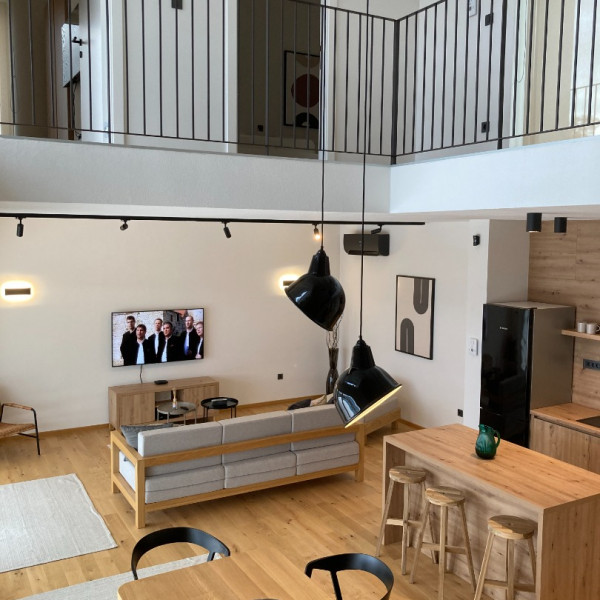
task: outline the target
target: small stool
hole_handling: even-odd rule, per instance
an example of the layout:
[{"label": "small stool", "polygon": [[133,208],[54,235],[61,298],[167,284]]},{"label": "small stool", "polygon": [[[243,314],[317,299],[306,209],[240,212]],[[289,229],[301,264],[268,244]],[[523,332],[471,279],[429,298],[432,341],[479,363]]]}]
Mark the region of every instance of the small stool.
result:
[{"label": "small stool", "polygon": [[[408,542],[408,527],[421,527],[422,523],[420,520],[413,520],[409,518],[409,486],[412,484],[421,484],[423,494],[425,491],[425,481],[427,476],[427,472],[421,469],[417,469],[403,466],[396,466],[389,469],[389,483],[385,506],[375,552],[376,557],[380,555],[381,546],[386,525],[400,526],[403,528],[402,537],[401,570],[402,575],[406,575],[406,558]],[[402,518],[388,518],[394,486],[397,483],[403,484],[403,507]]]},{"label": "small stool", "polygon": [[[514,594],[515,590],[530,592],[535,592],[536,566],[535,552],[532,540],[536,525],[533,521],[513,516],[501,515],[491,517],[488,521],[488,536],[474,600],[480,600],[485,585],[505,588],[507,592],[507,600],[514,600]],[[514,540],[527,540],[533,575],[533,584],[523,584],[515,582],[514,563]],[[506,581],[489,580],[485,579],[495,535],[507,541],[506,559]]]},{"label": "small stool", "polygon": [[[445,487],[427,488],[425,493],[423,525],[420,530],[410,579],[410,583],[414,583],[416,571],[422,548],[429,548],[439,552],[439,570],[438,599],[443,600],[444,580],[446,568],[446,553],[466,554],[469,571],[473,590],[475,590],[475,580],[470,543],[464,507],[465,497],[461,491],[453,488]],[[451,546],[447,544],[448,507],[455,507],[459,509],[461,514],[463,533],[465,540],[465,546]],[[429,518],[429,511],[430,505],[439,506],[441,510],[440,519],[440,539],[439,543],[432,542],[428,543],[423,542],[424,529]]]}]

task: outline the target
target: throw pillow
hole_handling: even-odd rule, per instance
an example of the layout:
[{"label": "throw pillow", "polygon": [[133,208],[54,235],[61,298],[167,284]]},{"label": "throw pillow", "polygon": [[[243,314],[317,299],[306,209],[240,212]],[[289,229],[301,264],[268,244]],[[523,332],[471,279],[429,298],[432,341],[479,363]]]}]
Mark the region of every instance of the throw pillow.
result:
[{"label": "throw pillow", "polygon": [[296,409],[309,407],[310,405],[311,400],[309,399],[305,399],[296,402],[290,405],[287,410],[294,410]]},{"label": "throw pillow", "polygon": [[316,406],[333,403],[333,394],[327,394],[329,395],[324,395],[311,401],[309,406]]},{"label": "throw pillow", "polygon": [[132,447],[137,450],[138,448],[138,433],[142,431],[153,430],[158,429],[169,428],[174,425],[171,423],[166,424],[150,425],[125,425],[121,426],[121,431],[125,438],[128,444]]}]

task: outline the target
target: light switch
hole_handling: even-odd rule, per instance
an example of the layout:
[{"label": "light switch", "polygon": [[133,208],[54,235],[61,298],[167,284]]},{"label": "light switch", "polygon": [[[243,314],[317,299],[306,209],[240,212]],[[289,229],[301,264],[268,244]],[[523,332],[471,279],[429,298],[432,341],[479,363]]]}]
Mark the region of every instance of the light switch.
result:
[{"label": "light switch", "polygon": [[468,341],[468,350],[469,354],[473,356],[477,356],[478,354],[478,339],[473,337],[470,337]]}]

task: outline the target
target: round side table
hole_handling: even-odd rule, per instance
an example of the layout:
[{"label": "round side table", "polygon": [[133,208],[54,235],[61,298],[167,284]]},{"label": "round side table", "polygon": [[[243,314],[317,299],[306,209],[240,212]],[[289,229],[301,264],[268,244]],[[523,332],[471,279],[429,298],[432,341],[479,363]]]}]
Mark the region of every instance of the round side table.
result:
[{"label": "round side table", "polygon": [[197,407],[195,403],[185,402],[178,402],[176,407],[173,406],[172,402],[167,402],[158,404],[156,408],[157,416],[162,414],[167,416],[167,423],[170,423],[170,418],[183,416],[183,421],[186,425],[188,413],[194,412],[194,423],[197,423]]},{"label": "round side table", "polygon": [[237,399],[226,397],[215,397],[213,398],[208,398],[201,401],[201,404],[203,408],[203,418],[208,418],[208,410],[221,410],[230,409],[230,417],[236,417],[236,410],[238,403]]}]

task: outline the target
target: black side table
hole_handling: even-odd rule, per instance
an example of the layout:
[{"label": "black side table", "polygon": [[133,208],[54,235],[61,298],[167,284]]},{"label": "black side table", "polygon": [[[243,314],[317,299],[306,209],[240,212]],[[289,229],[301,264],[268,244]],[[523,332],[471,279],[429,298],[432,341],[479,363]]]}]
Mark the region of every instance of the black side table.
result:
[{"label": "black side table", "polygon": [[208,398],[201,401],[201,404],[203,408],[203,417],[207,419],[209,410],[219,410],[230,409],[231,412],[230,417],[235,417],[237,413],[236,410],[238,403],[237,399],[226,397],[216,397],[212,398]]}]

